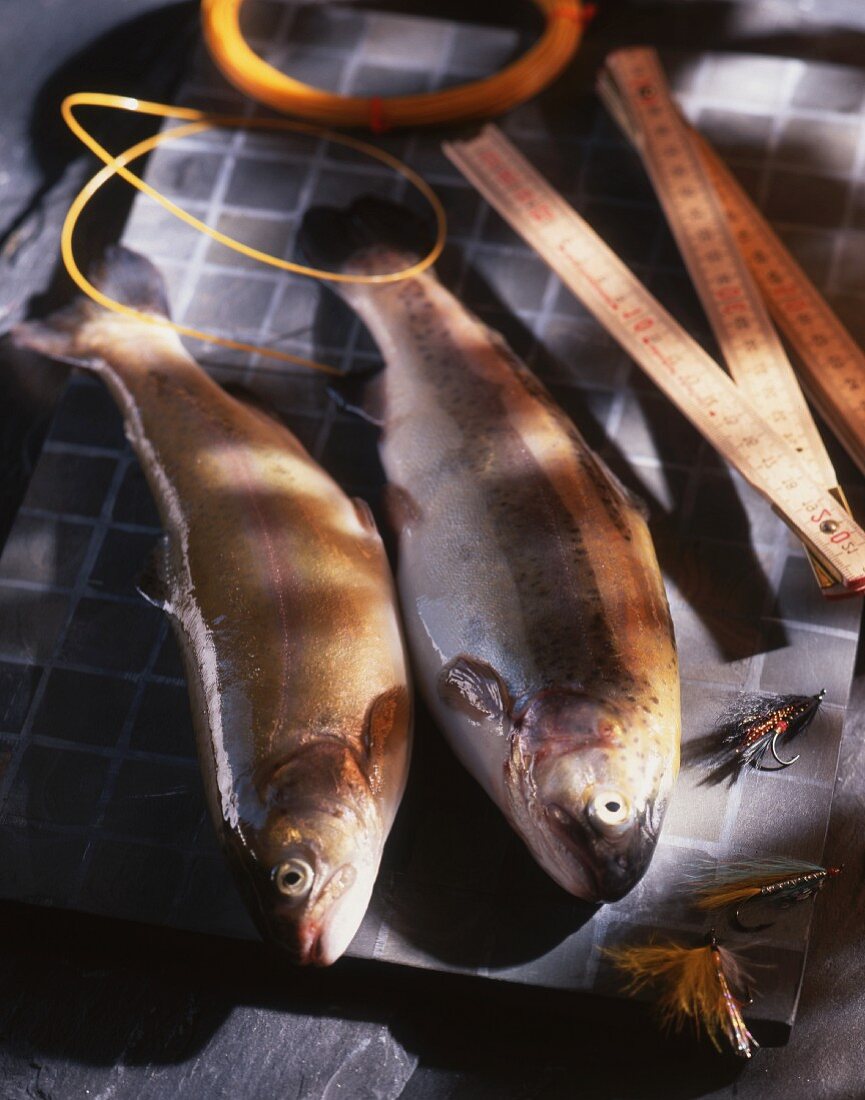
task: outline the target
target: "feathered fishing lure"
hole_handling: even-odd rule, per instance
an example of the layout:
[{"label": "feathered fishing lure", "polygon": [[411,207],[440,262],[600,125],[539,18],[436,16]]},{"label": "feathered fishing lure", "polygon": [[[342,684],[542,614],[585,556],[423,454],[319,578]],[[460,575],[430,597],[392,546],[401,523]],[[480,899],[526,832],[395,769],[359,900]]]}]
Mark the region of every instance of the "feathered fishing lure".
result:
[{"label": "feathered fishing lure", "polygon": [[689,878],[690,885],[696,888],[696,907],[702,910],[717,910],[734,906],[734,921],[741,931],[757,931],[770,927],[771,923],[748,926],[741,922],[740,913],[746,904],[759,900],[770,902],[782,909],[816,896],[828,879],[841,873],[841,867],[824,868],[816,864],[788,859],[767,859],[763,860],[748,860],[708,866],[700,869]]},{"label": "feathered fishing lure", "polygon": [[[811,696],[790,695],[770,698],[744,696],[725,717],[717,733],[718,741],[717,747],[710,755],[709,762],[717,768],[741,769],[748,765],[763,770],[778,770],[791,766],[799,759],[799,754],[788,760],[779,754],[780,742],[789,742],[807,729],[816,715],[825,696],[825,689]],[[767,768],[762,761],[770,753],[776,763],[776,768]]]},{"label": "feathered fishing lure", "polygon": [[725,1039],[739,1057],[750,1058],[758,1044],[748,1030],[742,1015],[742,1009],[751,999],[738,1000],[731,989],[745,990],[749,979],[741,960],[730,950],[721,946],[712,932],[708,944],[694,948],[675,943],[629,946],[604,950],[617,968],[630,976],[627,993],[635,993],[651,983],[661,987],[658,1008],[662,1023],[673,1030],[681,1030],[690,1019],[698,1034],[704,1032],[717,1050],[722,1051],[721,1039]]}]

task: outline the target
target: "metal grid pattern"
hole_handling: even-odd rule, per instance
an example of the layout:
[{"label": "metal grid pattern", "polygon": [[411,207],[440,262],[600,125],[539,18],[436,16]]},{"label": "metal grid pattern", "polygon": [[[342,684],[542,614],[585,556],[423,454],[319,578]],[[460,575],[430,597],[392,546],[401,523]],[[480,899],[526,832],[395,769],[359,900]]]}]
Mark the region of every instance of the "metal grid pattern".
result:
[{"label": "metal grid pattern", "polygon": [[[466,302],[529,360],[615,471],[649,502],[681,652],[686,747],[705,735],[739,691],[828,691],[822,714],[801,743],[802,761],[788,772],[712,786],[698,767],[684,767],[654,864],[642,884],[622,903],[594,912],[564,896],[531,862],[496,811],[454,763],[423,716],[411,785],[388,851],[375,900],[351,951],[355,955],[536,985],[616,995],[618,985],[597,948],[657,930],[686,934],[702,927],[685,905],[677,881],[689,856],[789,855],[817,861],[822,851],[859,626],[859,604],[822,602],[801,550],[770,511],[709,449],[443,157],[438,134],[388,134],[382,142],[428,176],[448,206],[453,240],[439,270]],[[165,619],[135,595],[134,579],[159,530],[157,517],[111,401],[96,381],[72,379],[0,564],[0,895],[229,935],[254,936],[206,822],[183,679]],[[835,67],[768,58],[721,55],[667,59],[686,110],[725,157],[853,327],[864,329],[865,148],[861,117],[865,83]],[[696,336],[711,346],[704,320],[639,163],[587,88],[598,60],[587,49],[571,77],[502,121],[504,128]],[[249,2],[243,11],[258,51],[300,78],[349,92],[425,90],[499,66],[521,45],[516,31],[395,16],[335,5]],[[291,255],[298,217],[312,203],[345,201],[366,190],[406,198],[403,184],[324,140],[216,133],[159,151],[148,164],[148,181],[213,224],[268,250]],[[142,199],[134,207],[124,242],[149,254],[165,273],[178,320],[309,355],[358,371],[377,363],[377,352],[358,320],[316,285],[258,267],[190,231]],[[196,354],[221,381],[241,381],[280,410],[298,436],[351,493],[378,502],[382,484],[373,428],[341,411],[322,378],[257,359],[198,347]],[[766,933],[756,1018],[793,1022],[810,914],[803,906]],[[201,53],[178,100],[233,113],[241,102]]]}]

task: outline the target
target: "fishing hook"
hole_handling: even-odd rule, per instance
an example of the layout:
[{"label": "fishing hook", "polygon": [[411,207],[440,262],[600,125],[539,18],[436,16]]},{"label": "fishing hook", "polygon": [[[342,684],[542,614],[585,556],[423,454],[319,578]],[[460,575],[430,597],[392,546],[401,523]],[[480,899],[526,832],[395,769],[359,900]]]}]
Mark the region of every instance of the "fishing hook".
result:
[{"label": "fishing hook", "polygon": [[762,764],[757,765],[758,770],[770,771],[783,770],[795,764],[800,758],[801,754],[798,754],[791,759],[787,760],[781,757],[778,752],[778,743],[785,731],[778,728],[775,732],[770,744],[770,752],[780,767],[776,767],[769,768]]},{"label": "fishing hook", "polygon": [[767,929],[773,926],[776,921],[772,921],[751,926],[745,924],[741,921],[740,910],[744,905],[748,904],[748,900],[736,907],[731,923],[740,931],[747,933],[759,932]]},{"label": "fishing hook", "polygon": [[[825,879],[821,879],[817,884],[802,884],[800,891],[790,896],[783,896],[774,900],[776,906],[784,911],[799,903],[815,898],[825,883]],[[740,909],[752,901],[761,899],[762,894],[747,899],[736,907],[731,923],[741,931],[746,932],[756,932],[765,930],[773,926],[774,921],[752,926],[745,925],[741,920]]]},{"label": "fishing hook", "polygon": [[777,743],[784,731],[777,729],[773,737],[770,746],[770,750],[774,758],[778,762],[782,769],[788,767],[797,762],[801,754],[798,754],[789,760],[785,760],[778,755],[777,747]]}]

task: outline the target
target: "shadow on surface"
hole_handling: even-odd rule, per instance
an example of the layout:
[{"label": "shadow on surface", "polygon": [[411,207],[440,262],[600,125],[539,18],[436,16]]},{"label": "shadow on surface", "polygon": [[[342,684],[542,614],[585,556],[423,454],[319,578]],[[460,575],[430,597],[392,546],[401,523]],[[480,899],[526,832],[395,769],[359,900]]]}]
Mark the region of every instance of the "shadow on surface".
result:
[{"label": "shadow on surface", "polygon": [[[40,207],[72,163],[91,156],[73,135],[60,117],[60,104],[66,95],[82,90],[114,93],[152,99],[169,98],[197,36],[196,5],[184,1],[138,17],[111,30],[72,56],[43,84],[34,100],[29,126],[32,154],[41,170],[42,182],[27,203],[7,225],[0,228],[0,253]],[[122,111],[80,110],[87,126],[108,149],[120,151],[159,129],[159,120]],[[120,235],[135,192],[124,183],[106,200],[98,202],[98,216],[88,228],[88,240],[81,248],[82,268]]]},{"label": "shadow on surface", "polygon": [[[865,34],[853,28],[845,17],[843,1],[834,5],[835,15],[827,3],[818,9],[800,5],[779,5],[737,0],[701,0],[696,4],[687,0],[655,0],[651,2],[635,3],[628,0],[615,0],[602,6],[595,28],[600,38],[614,38],[616,47],[658,42],[667,50],[710,51],[720,50],[827,61],[861,67],[863,63]],[[859,17],[858,6],[854,0],[846,6]]]},{"label": "shadow on surface", "polygon": [[[19,211],[0,230],[0,252],[12,276],[27,239],[48,235],[52,249],[56,239],[45,230],[44,221],[60,217],[56,210],[46,211],[52,193],[72,167],[91,156],[69,131],[58,113],[63,96],[82,89],[132,94],[153,99],[169,99],[194,39],[196,7],[186,1],[129,20],[79,51],[49,78],[34,97],[29,126],[32,155],[38,166],[42,181]],[[57,397],[62,391],[69,370],[14,352],[5,340],[0,347],[0,460],[4,473],[0,495],[0,547],[4,542],[40,452]],[[121,234],[135,192],[124,184],[109,185],[95,202],[77,242],[77,254],[83,268]],[[109,149],[122,149],[156,130],[159,121],[121,112],[83,112],[87,124]],[[69,295],[70,283],[60,264],[46,294],[30,303],[30,312],[40,316]]]},{"label": "shadow on surface", "polygon": [[53,412],[54,405],[68,378],[68,369],[46,361],[40,357],[17,352],[7,339],[0,338],[0,447],[0,468],[4,472],[0,484],[0,551],[5,543],[19,506],[40,454]]},{"label": "shadow on surface", "polygon": [[[251,946],[239,947],[236,961],[228,944],[180,936],[172,949],[157,932],[119,925],[83,918],[3,909],[3,925],[10,951],[2,960],[4,997],[0,1017],[9,1047],[52,1053],[94,1064],[182,1063],[201,1050],[243,998],[272,1003],[308,1014],[385,1018],[400,1012],[394,1033],[430,1067],[446,1070],[454,1088],[425,1090],[422,1077],[404,1092],[407,1100],[453,1095],[473,1100],[588,1095],[598,1099],[694,1098],[735,1083],[742,1065],[696,1044],[669,1042],[617,1004],[608,1021],[580,1023],[568,1001],[556,1015],[549,998],[537,1005],[521,989],[518,996],[472,997],[459,984],[410,992],[383,979],[381,971],[346,966],[345,988],[326,975],[290,976],[291,996],[274,989],[285,976]],[[820,907],[795,1050],[760,1053],[761,1068],[743,1081],[743,1095],[767,1095],[822,1074],[821,1097],[853,1096],[863,1092],[856,1022],[862,1011],[861,968],[857,950],[862,928],[862,761],[857,728],[847,734],[848,753],[838,794],[850,813],[833,817],[829,848],[851,868],[831,906]],[[691,49],[701,34],[705,48],[729,47],[720,18],[698,32],[683,4],[642,5],[640,21],[632,24],[637,38],[682,35]],[[802,54],[861,61],[861,36],[846,30],[801,42]],[[734,4],[704,4],[709,13],[729,14]],[[779,49],[786,54],[795,37],[779,36]],[[266,1056],[266,1051],[241,1050],[237,1057]],[[199,1094],[206,1094],[203,1074]]]},{"label": "shadow on surface", "polygon": [[[542,958],[590,920],[598,908],[569,896],[541,870],[498,809],[453,755],[425,708],[419,705],[410,781],[386,853],[383,872],[372,908],[388,925],[388,959],[428,966],[433,959],[446,966],[470,969],[518,967]],[[535,981],[529,970],[523,978]]]},{"label": "shadow on surface", "polygon": [[[527,1082],[548,1082],[547,1097],[573,1095],[573,1080],[594,1100],[660,1097],[691,1098],[734,1081],[742,1066],[731,1057],[717,1056],[693,1042],[662,1039],[640,1005],[593,1000],[590,1004],[549,990],[515,989],[489,982],[345,960],[329,971],[293,971],[259,945],[189,935],[69,913],[5,905],[0,910],[5,931],[16,943],[16,954],[0,961],[5,995],[0,1015],[6,1051],[37,1066],[47,1058],[65,1065],[147,1067],[192,1063],[240,1005],[334,1022],[367,1021],[388,1025],[395,1039],[428,1066],[459,1074],[484,1069],[484,1085],[471,1096],[521,1097]],[[646,1081],[657,1079],[658,1092],[646,1091]],[[626,1036],[628,1059],[621,1058]]]}]

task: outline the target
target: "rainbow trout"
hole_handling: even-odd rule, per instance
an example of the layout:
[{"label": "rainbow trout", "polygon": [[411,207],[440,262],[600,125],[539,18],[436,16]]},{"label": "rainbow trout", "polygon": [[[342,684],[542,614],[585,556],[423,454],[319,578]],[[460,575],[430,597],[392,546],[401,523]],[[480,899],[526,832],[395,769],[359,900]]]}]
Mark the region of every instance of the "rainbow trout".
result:
[{"label": "rainbow trout", "polygon": [[[465,309],[431,273],[386,287],[344,285],[339,292],[366,322],[387,364],[380,380],[381,455],[389,483],[391,517],[399,536],[398,586],[417,679],[428,704],[456,754],[498,805],[546,872],[573,895],[595,902],[620,900],[642,876],[652,856],[679,762],[680,708],[677,655],[666,595],[644,514],[539,383],[498,336]],[[386,273],[403,267],[418,254],[404,245],[412,233],[405,210],[368,198],[346,211],[311,210],[304,221],[303,248],[316,263],[359,273]]]},{"label": "rainbow trout", "polygon": [[[410,748],[411,708],[404,651],[390,570],[369,508],[345,495],[288,431],[264,412],[225,393],[194,361],[171,330],[107,312],[84,299],[46,321],[18,327],[17,343],[80,365],[102,378],[122,411],[127,435],[144,469],[166,532],[158,550],[148,595],[169,613],[182,650],[211,814],[238,883],[260,930],[302,963],[329,965],[346,950],[367,908],[385,841],[405,786]],[[98,284],[108,295],[146,312],[167,314],[161,279],[148,260],[117,248],[105,260]]]}]

